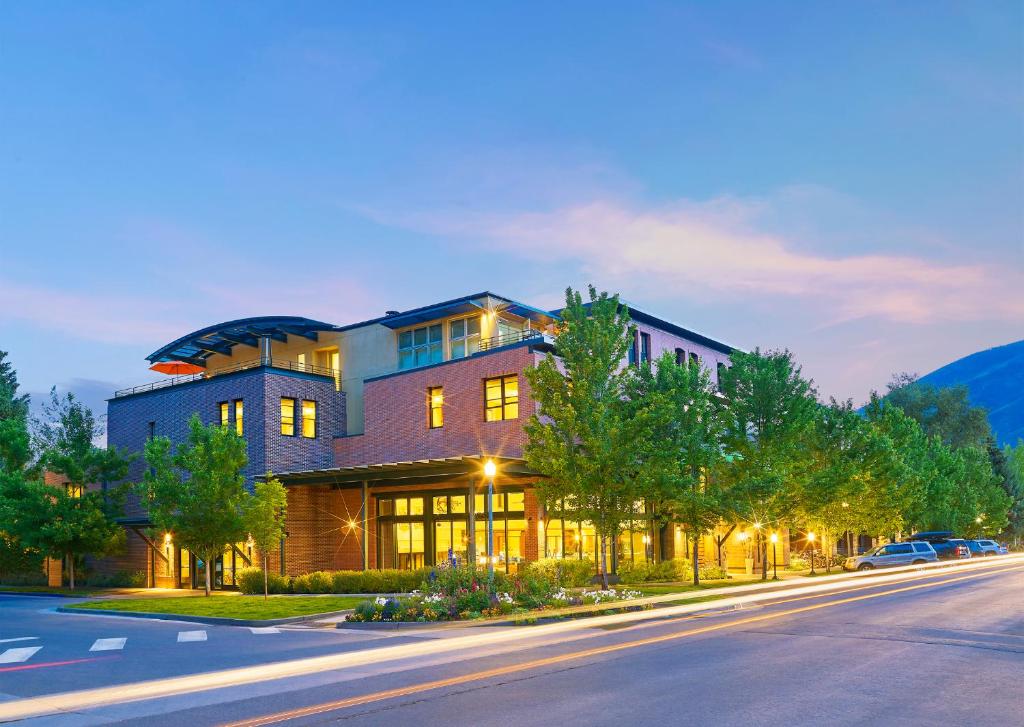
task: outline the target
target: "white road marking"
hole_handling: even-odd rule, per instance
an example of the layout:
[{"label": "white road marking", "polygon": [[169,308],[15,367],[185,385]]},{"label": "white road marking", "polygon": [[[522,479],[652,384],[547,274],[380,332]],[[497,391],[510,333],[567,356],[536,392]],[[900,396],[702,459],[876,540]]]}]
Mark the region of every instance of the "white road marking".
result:
[{"label": "white road marking", "polygon": [[35,646],[31,647],[27,647],[7,649],[0,654],[0,664],[11,663],[18,663],[26,661],[42,648],[41,646]]},{"label": "white road marking", "polygon": [[126,638],[102,638],[100,639],[96,639],[90,649],[90,652],[100,651],[117,650],[123,649],[126,642]]},{"label": "white road marking", "polygon": [[279,629],[275,627],[250,627],[250,631],[254,634],[274,634],[281,633]]},{"label": "white road marking", "polygon": [[184,631],[178,632],[177,639],[178,643],[186,642],[207,641],[207,632],[204,630],[196,630],[194,631]]},{"label": "white road marking", "polygon": [[0,639],[0,643],[6,643],[24,641],[31,640],[35,640],[40,637],[29,636],[31,637],[21,637],[5,639]]}]

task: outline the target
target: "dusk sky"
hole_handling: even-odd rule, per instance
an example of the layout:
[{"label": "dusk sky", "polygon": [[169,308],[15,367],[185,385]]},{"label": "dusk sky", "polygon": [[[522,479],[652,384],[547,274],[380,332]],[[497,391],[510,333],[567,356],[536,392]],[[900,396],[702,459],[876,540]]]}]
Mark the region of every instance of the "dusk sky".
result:
[{"label": "dusk sky", "polygon": [[156,379],[143,358],[163,343],[204,325],[251,315],[302,315],[342,324],[483,290],[554,308],[565,287],[594,283],[655,314],[741,347],[791,348],[823,394],[863,401],[898,371],[927,372],[968,353],[1024,338],[1024,35],[1021,3],[731,3],[724,9],[675,3],[239,3],[224,5],[4,2],[0,18],[0,349],[9,351],[25,390],[72,389],[98,408],[115,388]]}]

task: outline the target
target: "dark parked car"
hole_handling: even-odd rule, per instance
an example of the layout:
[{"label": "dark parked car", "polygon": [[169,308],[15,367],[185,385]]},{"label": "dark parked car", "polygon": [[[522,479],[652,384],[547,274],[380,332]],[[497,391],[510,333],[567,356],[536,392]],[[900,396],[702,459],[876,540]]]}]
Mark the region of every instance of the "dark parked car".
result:
[{"label": "dark parked car", "polygon": [[982,539],[980,540],[968,540],[967,544],[973,556],[995,556],[1001,554],[999,544],[991,540]]},{"label": "dark parked car", "polygon": [[946,560],[969,559],[972,555],[969,546],[965,540],[953,537],[952,531],[931,531],[916,533],[911,536],[910,540],[921,540],[930,543],[938,556],[939,560]]}]

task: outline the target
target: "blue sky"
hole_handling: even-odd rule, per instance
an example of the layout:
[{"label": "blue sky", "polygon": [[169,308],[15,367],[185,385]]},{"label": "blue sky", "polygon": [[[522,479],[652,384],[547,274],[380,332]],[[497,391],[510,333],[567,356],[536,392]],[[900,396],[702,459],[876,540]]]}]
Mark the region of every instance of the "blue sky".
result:
[{"label": "blue sky", "polygon": [[792,348],[824,394],[863,400],[895,371],[928,371],[964,354],[1024,337],[1024,22],[1020,3],[679,4],[657,3],[234,4],[126,3],[6,3],[0,12],[0,349],[9,350],[27,390],[73,389],[98,406],[114,387],[151,380],[143,357],[171,338],[210,323],[250,315],[291,313],[344,323],[485,289],[553,308],[565,286],[592,282],[662,316],[744,347]]}]

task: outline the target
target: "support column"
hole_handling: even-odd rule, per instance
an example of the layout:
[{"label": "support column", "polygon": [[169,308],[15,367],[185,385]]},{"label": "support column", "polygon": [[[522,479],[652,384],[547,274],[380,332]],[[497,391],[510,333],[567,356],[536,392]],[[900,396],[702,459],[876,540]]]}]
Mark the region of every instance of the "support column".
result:
[{"label": "support column", "polygon": [[361,504],[362,518],[362,555],[363,571],[367,570],[369,565],[369,526],[368,509],[369,505],[368,488],[368,482],[364,480],[362,483]]},{"label": "support column", "polygon": [[272,345],[270,336],[260,336],[259,342],[260,360],[261,366],[270,366],[272,359]]},{"label": "support column", "polygon": [[473,478],[469,478],[467,509],[468,550],[468,559],[474,568],[476,567],[477,557],[475,543],[475,482]]}]

